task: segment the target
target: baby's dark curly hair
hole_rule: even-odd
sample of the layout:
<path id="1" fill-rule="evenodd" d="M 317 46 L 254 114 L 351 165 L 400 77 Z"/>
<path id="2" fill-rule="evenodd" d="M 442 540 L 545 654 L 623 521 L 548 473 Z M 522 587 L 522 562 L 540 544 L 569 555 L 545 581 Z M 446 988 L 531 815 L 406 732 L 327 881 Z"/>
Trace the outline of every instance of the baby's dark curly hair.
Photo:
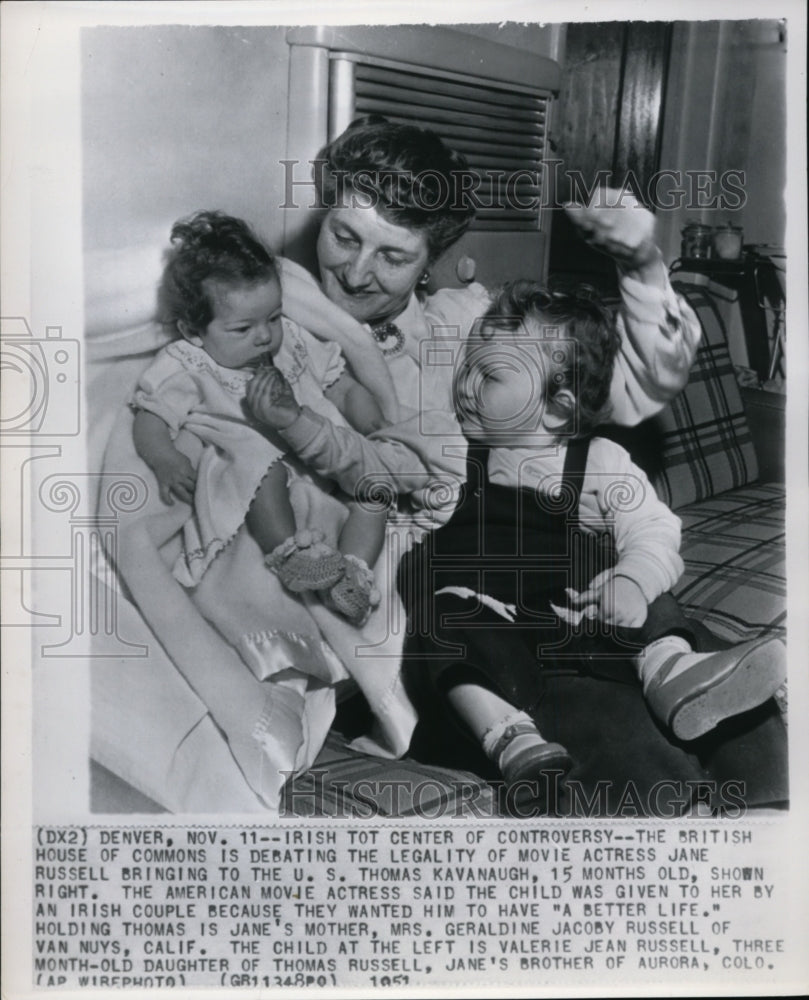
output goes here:
<path id="1" fill-rule="evenodd" d="M 219 211 L 199 211 L 190 217 L 177 221 L 171 229 L 172 248 L 168 253 L 160 291 L 160 312 L 163 322 L 176 328 L 182 323 L 195 332 L 202 332 L 214 317 L 210 292 L 205 283 L 212 281 L 235 287 L 259 284 L 278 277 L 278 271 L 272 254 L 244 221 Z"/>
<path id="2" fill-rule="evenodd" d="M 524 280 L 506 284 L 495 298 L 484 320 L 482 336 L 492 336 L 496 330 L 516 331 L 526 327 L 530 336 L 540 336 L 539 345 L 546 362 L 545 395 L 546 412 L 565 421 L 555 430 L 558 437 L 585 437 L 610 417 L 609 397 L 615 358 L 620 340 L 614 317 L 592 287 L 583 285 L 567 290 L 549 290 L 534 282 Z"/>
<path id="3" fill-rule="evenodd" d="M 463 235 L 474 217 L 475 209 L 466 191 L 472 179 L 467 161 L 463 155 L 448 148 L 435 131 L 408 124 L 391 122 L 379 115 L 368 115 L 354 121 L 318 155 L 323 169 L 315 170 L 315 183 L 323 207 L 332 207 L 346 203 L 352 192 L 375 208 L 391 223 L 425 234 L 431 262 Z"/>

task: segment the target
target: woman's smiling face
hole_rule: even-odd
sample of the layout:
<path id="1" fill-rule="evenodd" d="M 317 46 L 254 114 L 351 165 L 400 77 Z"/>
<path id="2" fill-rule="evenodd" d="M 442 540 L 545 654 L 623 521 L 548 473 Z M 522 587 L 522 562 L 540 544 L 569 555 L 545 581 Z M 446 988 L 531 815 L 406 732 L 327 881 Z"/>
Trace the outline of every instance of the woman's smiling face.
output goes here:
<path id="1" fill-rule="evenodd" d="M 317 252 L 324 292 L 328 298 L 361 322 L 392 320 L 404 310 L 428 262 L 429 252 L 425 233 L 388 222 L 375 208 L 352 206 L 350 190 L 344 206 L 330 209 L 321 227 L 317 245 Z"/>

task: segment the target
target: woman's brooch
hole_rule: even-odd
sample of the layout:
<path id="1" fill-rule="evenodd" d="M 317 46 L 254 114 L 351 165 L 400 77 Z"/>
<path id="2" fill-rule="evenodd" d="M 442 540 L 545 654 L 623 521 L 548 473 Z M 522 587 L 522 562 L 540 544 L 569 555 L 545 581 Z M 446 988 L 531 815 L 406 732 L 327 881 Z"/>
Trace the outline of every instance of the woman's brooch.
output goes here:
<path id="1" fill-rule="evenodd" d="M 390 322 L 386 322 L 371 327 L 371 331 L 374 338 L 379 345 L 383 355 L 390 357 L 399 355 L 403 352 L 405 339 L 404 334 L 400 328 L 394 323 Z"/>

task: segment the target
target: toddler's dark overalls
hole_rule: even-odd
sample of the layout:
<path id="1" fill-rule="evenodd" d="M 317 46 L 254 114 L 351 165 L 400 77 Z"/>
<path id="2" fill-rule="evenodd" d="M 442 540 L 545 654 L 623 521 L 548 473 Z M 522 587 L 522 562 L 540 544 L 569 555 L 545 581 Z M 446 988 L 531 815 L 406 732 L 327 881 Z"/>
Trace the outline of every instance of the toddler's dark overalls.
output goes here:
<path id="1" fill-rule="evenodd" d="M 411 624 L 404 654 L 405 672 L 421 717 L 412 748 L 421 759 L 472 770 L 494 779 L 500 776 L 444 697 L 448 688 L 462 681 L 481 683 L 533 717 L 544 738 L 564 744 L 576 762 L 566 781 L 581 790 L 580 800 L 591 800 L 599 782 L 608 781 L 607 813 L 618 808 L 628 794 L 640 803 L 640 811 L 673 815 L 687 805 L 689 782 L 705 781 L 705 771 L 696 756 L 659 727 L 647 709 L 631 656 L 651 640 L 674 630 L 682 619 L 670 595 L 652 605 L 647 622 L 641 630 L 611 630 L 589 623 L 580 631 L 561 623 L 548 603 L 566 604 L 565 587 L 582 590 L 599 571 L 613 564 L 614 554 L 609 536 L 581 530 L 579 502 L 589 446 L 588 439 L 569 443 L 559 499 L 525 488 L 505 487 L 488 481 L 488 448 L 469 445 L 467 477 L 460 504 L 449 521 L 414 549 L 400 567 L 399 585 Z M 463 588 L 490 601 L 443 592 L 447 587 Z"/>

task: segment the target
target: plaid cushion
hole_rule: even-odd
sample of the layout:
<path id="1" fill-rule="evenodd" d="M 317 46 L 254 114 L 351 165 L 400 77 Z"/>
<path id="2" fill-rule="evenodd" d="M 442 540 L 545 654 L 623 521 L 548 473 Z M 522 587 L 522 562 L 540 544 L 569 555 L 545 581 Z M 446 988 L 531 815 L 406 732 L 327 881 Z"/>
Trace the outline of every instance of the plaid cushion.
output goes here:
<path id="1" fill-rule="evenodd" d="M 411 759 L 391 760 L 365 755 L 351 749 L 341 735 L 332 731 L 312 768 L 285 786 L 281 815 L 305 817 L 368 818 L 383 816 L 451 819 L 455 817 L 498 816 L 494 790 L 480 778 L 470 773 L 422 764 Z"/>
<path id="2" fill-rule="evenodd" d="M 704 287 L 676 282 L 675 287 L 691 305 L 701 322 L 703 334 L 688 384 L 682 393 L 661 414 L 644 425 L 654 439 L 655 467 L 649 470 L 661 499 L 674 509 L 756 481 L 758 477 L 758 467 L 753 443 L 728 349 L 724 325 L 711 295 Z"/>
<path id="3" fill-rule="evenodd" d="M 685 573 L 673 590 L 687 615 L 702 622 L 719 637 L 737 643 L 768 633 L 785 638 L 785 488 L 779 484 L 750 486 L 677 510 L 684 526 L 681 553 L 685 563 Z"/>

